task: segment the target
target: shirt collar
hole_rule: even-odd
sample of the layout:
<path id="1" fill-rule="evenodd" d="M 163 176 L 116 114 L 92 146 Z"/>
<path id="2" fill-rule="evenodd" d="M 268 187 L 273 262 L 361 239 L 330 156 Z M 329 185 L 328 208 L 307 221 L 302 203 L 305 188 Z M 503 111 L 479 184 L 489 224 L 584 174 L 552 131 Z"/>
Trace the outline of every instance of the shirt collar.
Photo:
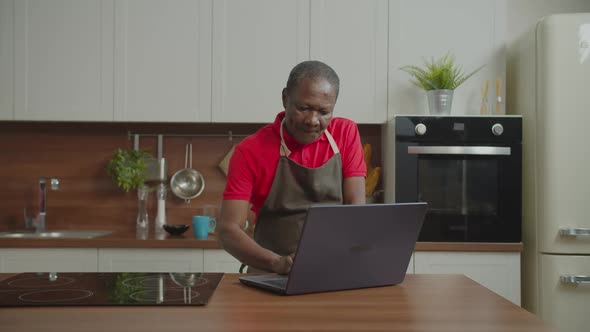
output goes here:
<path id="1" fill-rule="evenodd" d="M 290 150 L 296 149 L 300 149 L 307 144 L 300 143 L 293 138 L 286 130 L 285 126 L 283 126 L 285 143 L 286 143 Z M 285 116 L 285 111 L 281 111 L 283 112 L 278 113 L 273 124 L 274 129 L 276 134 L 280 136 L 279 129 L 280 131 L 280 125 Z M 315 143 L 319 141 L 327 142 L 328 141 L 324 131 L 320 137 L 315 141 L 309 144 Z"/>

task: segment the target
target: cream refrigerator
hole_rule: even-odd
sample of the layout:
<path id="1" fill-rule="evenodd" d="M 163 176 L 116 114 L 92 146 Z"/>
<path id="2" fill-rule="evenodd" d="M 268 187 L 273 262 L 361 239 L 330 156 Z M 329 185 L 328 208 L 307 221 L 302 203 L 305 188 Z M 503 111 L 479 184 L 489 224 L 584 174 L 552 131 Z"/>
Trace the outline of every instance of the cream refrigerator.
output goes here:
<path id="1" fill-rule="evenodd" d="M 507 98 L 513 98 L 512 110 L 523 115 L 523 237 L 524 249 L 522 267 L 523 306 L 560 331 L 590 331 L 590 13 L 552 15 L 542 19 L 530 33 L 521 40 L 510 50 L 508 60 L 509 78 Z"/>

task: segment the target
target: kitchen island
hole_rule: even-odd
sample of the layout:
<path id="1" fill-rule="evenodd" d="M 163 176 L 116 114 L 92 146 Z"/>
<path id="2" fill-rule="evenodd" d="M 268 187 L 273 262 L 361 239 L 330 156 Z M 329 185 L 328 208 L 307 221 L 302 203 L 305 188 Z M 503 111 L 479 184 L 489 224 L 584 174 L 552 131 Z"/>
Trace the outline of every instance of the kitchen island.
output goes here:
<path id="1" fill-rule="evenodd" d="M 280 296 L 244 286 L 239 283 L 237 274 L 226 274 L 208 305 L 201 307 L 70 307 L 0 308 L 0 327 L 3 332 L 22 331 L 139 331 L 143 332 L 173 330 L 222 331 L 340 331 L 554 331 L 535 316 L 492 292 L 467 277 L 459 275 L 408 275 L 403 283 L 396 286 L 293 296 Z M 0 281 L 14 275 L 0 274 Z"/>

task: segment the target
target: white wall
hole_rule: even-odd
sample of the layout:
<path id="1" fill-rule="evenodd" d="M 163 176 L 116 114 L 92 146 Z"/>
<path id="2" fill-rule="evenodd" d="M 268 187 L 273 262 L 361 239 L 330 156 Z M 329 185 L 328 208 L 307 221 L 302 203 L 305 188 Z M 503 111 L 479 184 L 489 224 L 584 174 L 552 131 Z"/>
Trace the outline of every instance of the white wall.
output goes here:
<path id="1" fill-rule="evenodd" d="M 449 52 L 456 56 L 456 63 L 462 66 L 465 74 L 485 64 L 482 70 L 455 90 L 452 111 L 453 115 L 479 114 L 481 103 L 480 86 L 487 80 L 493 81 L 498 77 L 504 80 L 504 57 L 503 42 L 505 38 L 506 0 L 391 0 L 390 4 L 389 55 L 389 103 L 388 114 L 390 119 L 397 114 L 428 114 L 427 100 L 425 92 L 410 83 L 410 76 L 398 68 L 404 65 L 422 65 L 424 59 L 438 58 Z"/>

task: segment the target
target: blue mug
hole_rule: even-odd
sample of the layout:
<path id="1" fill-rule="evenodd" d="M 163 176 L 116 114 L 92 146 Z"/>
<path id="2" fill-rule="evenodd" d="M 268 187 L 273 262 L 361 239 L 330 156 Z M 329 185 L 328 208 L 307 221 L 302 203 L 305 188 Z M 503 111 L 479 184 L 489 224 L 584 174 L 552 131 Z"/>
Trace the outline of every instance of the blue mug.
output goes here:
<path id="1" fill-rule="evenodd" d="M 198 239 L 207 239 L 209 233 L 214 231 L 216 226 L 216 219 L 209 216 L 202 216 L 192 216 L 193 230 L 194 236 Z"/>

